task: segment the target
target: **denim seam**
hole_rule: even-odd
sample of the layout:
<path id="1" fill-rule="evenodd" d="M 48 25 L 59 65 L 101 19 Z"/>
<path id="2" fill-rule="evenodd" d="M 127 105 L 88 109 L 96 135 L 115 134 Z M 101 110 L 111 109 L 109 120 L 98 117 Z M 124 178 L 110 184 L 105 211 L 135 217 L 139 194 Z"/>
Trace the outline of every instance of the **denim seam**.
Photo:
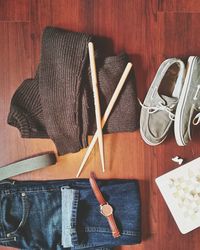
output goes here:
<path id="1" fill-rule="evenodd" d="M 4 190 L 3 189 L 0 193 L 4 195 L 11 195 L 17 193 L 25 192 L 28 193 L 43 192 L 56 191 L 60 191 L 60 186 L 59 188 L 53 189 L 45 189 L 29 190 L 24 189 L 14 190 L 10 189 Z"/>
<path id="2" fill-rule="evenodd" d="M 82 249 L 87 247 L 87 249 L 91 247 L 95 247 L 95 250 L 97 246 L 98 247 L 95 243 L 91 244 L 93 243 L 88 243 L 86 244 L 81 244 L 74 247 L 74 249 L 78 249 L 82 250 Z M 106 249 L 104 248 L 99 248 L 102 249 Z"/>
<path id="3" fill-rule="evenodd" d="M 112 234 L 112 231 L 111 233 L 110 229 L 99 227 L 84 227 L 86 228 L 82 229 L 82 231 L 89 232 L 96 232 L 105 233 Z M 140 233 L 136 232 L 127 230 L 123 230 L 121 233 L 121 235 L 125 235 L 136 236 Z"/>
<path id="4" fill-rule="evenodd" d="M 0 205 L 0 224 L 3 232 L 4 238 L 6 235 L 6 233 L 4 225 L 3 220 L 2 205 L 2 198 L 1 196 Z"/>
<path id="5" fill-rule="evenodd" d="M 78 243 L 78 237 L 76 228 L 77 226 L 77 213 L 79 198 L 79 190 L 74 190 L 73 204 L 72 208 L 71 221 L 71 228 L 76 230 L 72 230 L 71 235 L 72 243 L 73 245 L 77 245 Z"/>
<path id="6" fill-rule="evenodd" d="M 21 196 L 22 204 L 23 208 L 22 211 L 23 209 L 22 219 L 18 226 L 14 231 L 10 232 L 6 232 L 4 225 L 3 214 L 1 213 L 0 219 L 2 220 L 0 221 L 3 231 L 4 236 L 3 238 L 0 238 L 0 241 L 14 241 L 12 240 L 16 241 L 16 237 L 15 235 L 21 227 L 25 224 L 28 217 L 29 211 L 29 206 L 27 201 L 27 197 Z M 5 237 L 7 234 L 12 235 L 12 237 Z"/>
<path id="7" fill-rule="evenodd" d="M 26 194 L 25 196 L 21 196 L 22 203 L 23 209 L 22 208 L 23 212 L 21 221 L 16 229 L 16 230 L 13 231 L 8 234 L 14 235 L 18 232 L 20 228 L 22 228 L 25 224 L 27 220 L 29 213 L 29 207 L 30 209 L 29 205 Z"/>

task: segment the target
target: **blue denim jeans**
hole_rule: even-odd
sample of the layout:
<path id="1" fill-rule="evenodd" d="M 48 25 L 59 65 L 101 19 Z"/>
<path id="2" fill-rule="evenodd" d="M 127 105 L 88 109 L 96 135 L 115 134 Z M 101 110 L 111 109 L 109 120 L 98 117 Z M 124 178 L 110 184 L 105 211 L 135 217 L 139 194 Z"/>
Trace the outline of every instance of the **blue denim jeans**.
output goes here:
<path id="1" fill-rule="evenodd" d="M 9 246 L 25 250 L 53 250 L 70 249 L 76 250 L 81 249 L 94 250 L 113 249 L 113 247 L 121 245 L 136 244 L 141 241 L 140 214 L 140 198 L 138 182 L 133 180 L 96 180 L 105 198 L 112 206 L 114 210 L 114 215 L 121 234 L 119 238 L 113 239 L 107 220 L 99 211 L 99 205 L 93 193 L 88 180 L 75 180 L 49 181 L 14 181 L 8 180 L 0 182 L 0 245 Z"/>

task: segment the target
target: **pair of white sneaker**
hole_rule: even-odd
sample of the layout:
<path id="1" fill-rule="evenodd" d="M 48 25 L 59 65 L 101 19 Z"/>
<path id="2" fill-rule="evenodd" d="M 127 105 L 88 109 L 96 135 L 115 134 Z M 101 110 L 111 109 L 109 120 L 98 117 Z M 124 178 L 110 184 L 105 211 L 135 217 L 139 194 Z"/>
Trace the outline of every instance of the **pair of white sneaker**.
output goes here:
<path id="1" fill-rule="evenodd" d="M 141 102 L 140 128 L 141 136 L 146 143 L 150 145 L 157 145 L 164 141 L 168 134 L 169 130 L 174 121 L 174 132 L 176 141 L 178 145 L 183 146 L 187 144 L 191 139 L 191 124 L 196 125 L 200 123 L 200 58 L 196 56 L 190 56 L 186 68 L 184 64 L 180 59 L 172 58 L 165 60 L 160 66 L 152 83 L 146 96 L 143 105 Z"/>

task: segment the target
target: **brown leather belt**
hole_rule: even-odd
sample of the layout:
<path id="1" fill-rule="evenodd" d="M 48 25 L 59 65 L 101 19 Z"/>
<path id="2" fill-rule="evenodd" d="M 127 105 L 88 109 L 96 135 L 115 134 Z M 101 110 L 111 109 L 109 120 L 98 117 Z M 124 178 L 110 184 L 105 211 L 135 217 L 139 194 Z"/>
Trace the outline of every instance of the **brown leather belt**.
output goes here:
<path id="1" fill-rule="evenodd" d="M 113 237 L 116 238 L 120 236 L 120 233 L 116 224 L 113 214 L 113 209 L 111 205 L 105 200 L 96 182 L 95 178 L 94 173 L 90 173 L 90 179 L 89 177 L 90 184 L 94 193 L 95 196 L 100 205 L 100 210 L 101 214 L 107 218 L 108 222 L 112 232 Z"/>

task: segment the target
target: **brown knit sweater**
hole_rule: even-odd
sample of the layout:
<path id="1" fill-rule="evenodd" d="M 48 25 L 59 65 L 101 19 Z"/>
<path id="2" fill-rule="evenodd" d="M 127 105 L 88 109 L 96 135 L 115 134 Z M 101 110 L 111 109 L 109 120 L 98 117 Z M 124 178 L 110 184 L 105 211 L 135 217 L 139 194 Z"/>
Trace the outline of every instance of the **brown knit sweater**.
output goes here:
<path id="1" fill-rule="evenodd" d="M 93 134 L 96 129 L 91 77 L 88 56 L 88 43 L 93 38 L 87 34 L 71 32 L 57 28 L 47 27 L 44 31 L 42 40 L 41 59 L 34 79 L 26 79 L 16 91 L 12 99 L 8 121 L 9 124 L 18 128 L 23 138 L 51 138 L 54 142 L 58 150 L 58 154 L 62 155 L 69 152 L 76 152 L 88 145 L 87 138 L 88 134 Z M 127 131 L 134 131 L 138 126 L 137 100 L 136 95 L 133 72 L 131 72 L 116 104 L 105 126 L 104 133 L 109 133 Z M 128 61 L 127 57 L 124 53 L 118 56 L 103 58 L 97 56 L 96 60 L 101 108 L 101 113 L 103 114 L 108 104 Z"/>

